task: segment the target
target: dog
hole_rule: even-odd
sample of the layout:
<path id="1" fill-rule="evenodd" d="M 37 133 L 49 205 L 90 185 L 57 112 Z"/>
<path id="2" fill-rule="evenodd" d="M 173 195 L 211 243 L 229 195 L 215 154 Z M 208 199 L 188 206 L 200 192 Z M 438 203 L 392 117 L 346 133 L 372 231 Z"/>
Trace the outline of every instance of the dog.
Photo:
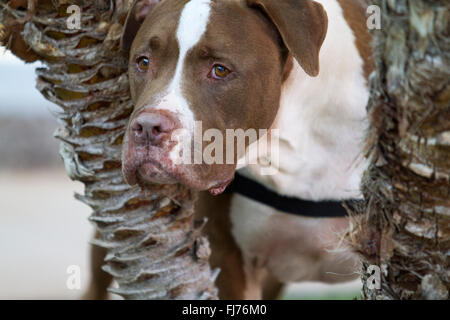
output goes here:
<path id="1" fill-rule="evenodd" d="M 341 236 L 349 227 L 348 217 L 318 218 L 304 210 L 303 214 L 294 215 L 246 195 L 226 191 L 238 170 L 240 177 L 284 199 L 293 198 L 313 202 L 361 199 L 360 181 L 367 162 L 357 159 L 361 156 L 367 123 L 368 77 L 373 67 L 370 55 L 370 36 L 366 27 L 365 8 L 360 0 L 137 0 L 127 17 L 121 46 L 130 53 L 129 74 L 131 95 L 135 106 L 128 125 L 123 145 L 123 170 L 126 181 L 131 185 L 180 183 L 201 193 L 196 208 L 196 216 L 209 218 L 205 230 L 212 247 L 211 265 L 221 269 L 217 282 L 221 299 L 277 299 L 285 283 L 304 281 L 340 282 L 358 278 L 359 264 L 356 255 L 340 244 Z M 200 134 L 211 130 L 226 137 L 227 130 L 266 130 L 266 137 L 273 138 L 271 132 L 278 132 L 277 166 L 273 174 L 261 174 L 272 165 L 270 152 L 256 155 L 256 161 L 242 165 L 240 160 L 250 158 L 249 151 L 261 138 L 245 140 L 243 149 L 233 148 L 232 161 L 227 163 L 179 162 L 187 145 L 193 147 L 197 122 L 201 124 Z M 97 273 L 98 286 L 93 286 L 96 297 L 101 297 L 109 281 Z M 93 255 L 95 268 L 101 264 L 100 253 Z M 184 159 L 191 160 L 195 153 Z"/>

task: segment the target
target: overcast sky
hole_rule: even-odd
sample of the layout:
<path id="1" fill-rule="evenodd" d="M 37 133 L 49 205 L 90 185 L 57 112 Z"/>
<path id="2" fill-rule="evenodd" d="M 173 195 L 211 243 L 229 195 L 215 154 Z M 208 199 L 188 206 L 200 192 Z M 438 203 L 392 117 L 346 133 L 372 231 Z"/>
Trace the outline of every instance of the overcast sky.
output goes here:
<path id="1" fill-rule="evenodd" d="M 44 99 L 35 87 L 35 81 L 36 77 L 34 69 L 40 66 L 40 63 L 26 64 L 9 53 L 0 48 L 0 115 L 11 115 L 9 114 L 28 116 L 34 116 L 38 115 L 43 116 L 50 115 L 50 110 L 57 110 L 56 106 Z"/>

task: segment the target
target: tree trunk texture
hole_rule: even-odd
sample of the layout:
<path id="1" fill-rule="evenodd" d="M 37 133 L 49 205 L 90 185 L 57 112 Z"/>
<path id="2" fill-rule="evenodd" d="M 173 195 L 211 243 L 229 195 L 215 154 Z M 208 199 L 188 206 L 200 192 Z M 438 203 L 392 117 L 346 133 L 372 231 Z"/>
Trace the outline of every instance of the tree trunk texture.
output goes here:
<path id="1" fill-rule="evenodd" d="M 371 77 L 371 96 L 368 107 L 371 126 L 368 137 L 368 151 L 371 163 L 363 179 L 363 191 L 366 204 L 357 210 L 364 215 L 353 217 L 354 228 L 350 234 L 350 241 L 363 258 L 363 283 L 362 298 L 367 299 L 448 299 L 450 283 L 449 257 L 450 253 L 450 32 L 450 2 L 446 0 L 378 0 L 373 3 L 382 8 L 381 30 L 373 30 L 376 71 Z M 370 274 L 366 270 L 371 265 L 377 265 L 381 271 L 381 287 L 378 291 L 369 287 Z"/>
<path id="2" fill-rule="evenodd" d="M 217 299 L 217 292 L 214 283 L 217 272 L 210 269 L 208 262 L 210 253 L 208 241 L 200 235 L 204 221 L 194 222 L 193 205 L 196 195 L 178 185 L 172 186 L 153 186 L 148 191 L 132 188 L 123 181 L 121 170 L 121 147 L 125 127 L 133 108 L 129 93 L 126 53 L 120 52 L 119 43 L 123 25 L 132 0 L 68 1 L 36 0 L 0 1 L 0 42 L 25 61 L 29 62 L 41 60 L 47 67 L 37 69 L 37 89 L 50 101 L 62 108 L 57 117 L 62 125 L 54 135 L 61 140 L 60 152 L 70 178 L 85 183 L 85 194 L 75 196 L 94 210 L 90 219 L 96 226 L 101 237 L 94 243 L 108 250 L 104 270 L 111 274 L 119 285 L 110 291 L 127 299 Z M 81 7 L 81 30 L 69 30 L 66 24 L 68 16 L 67 9 L 72 3 Z"/>

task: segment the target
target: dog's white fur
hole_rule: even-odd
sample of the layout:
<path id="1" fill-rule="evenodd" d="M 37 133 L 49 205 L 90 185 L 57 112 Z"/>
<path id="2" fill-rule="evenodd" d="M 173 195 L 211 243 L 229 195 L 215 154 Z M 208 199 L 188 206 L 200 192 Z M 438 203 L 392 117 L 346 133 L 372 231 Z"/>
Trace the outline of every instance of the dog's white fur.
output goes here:
<path id="1" fill-rule="evenodd" d="M 320 72 L 317 78 L 310 78 L 296 62 L 289 78 L 283 86 L 280 109 L 275 125 L 280 131 L 280 165 L 278 174 L 265 176 L 259 174 L 261 168 L 257 165 L 251 165 L 240 171 L 249 176 L 281 194 L 313 200 L 357 198 L 361 196 L 359 186 L 362 173 L 366 163 L 360 159 L 366 124 L 366 107 L 368 91 L 363 74 L 363 61 L 357 50 L 353 33 L 343 16 L 343 12 L 337 1 L 320 0 L 328 15 L 328 32 L 320 54 Z M 235 194 L 232 201 L 231 215 L 233 227 L 232 232 L 243 254 L 247 276 L 247 298 L 261 298 L 256 284 L 263 268 L 282 281 L 317 280 L 331 282 L 348 279 L 356 276 L 356 261 L 348 251 L 335 251 L 339 232 L 346 227 L 338 219 L 312 219 L 283 214 L 271 208 Z M 332 251 L 318 255 L 325 248 Z"/>
<path id="2" fill-rule="evenodd" d="M 179 152 L 184 145 L 185 147 L 185 141 L 189 141 L 193 133 L 195 120 L 193 112 L 184 96 L 182 91 L 183 79 L 183 74 L 186 56 L 189 50 L 195 46 L 200 40 L 206 31 L 209 21 L 211 9 L 211 0 L 192 0 L 187 2 L 182 11 L 176 33 L 180 52 L 176 68 L 174 77 L 171 82 L 168 89 L 168 94 L 162 99 L 160 104 L 155 108 L 158 110 L 167 110 L 176 113 L 179 117 L 181 122 L 186 129 L 187 136 L 173 136 L 173 140 L 178 140 L 177 146 L 170 154 L 171 161 L 179 161 Z"/>

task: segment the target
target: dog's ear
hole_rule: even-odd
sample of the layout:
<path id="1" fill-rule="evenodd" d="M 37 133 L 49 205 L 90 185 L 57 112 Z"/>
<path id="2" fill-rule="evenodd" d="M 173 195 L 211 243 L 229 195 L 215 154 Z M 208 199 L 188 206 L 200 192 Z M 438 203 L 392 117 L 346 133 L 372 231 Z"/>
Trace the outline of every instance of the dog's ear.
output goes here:
<path id="1" fill-rule="evenodd" d="M 261 9 L 269 18 L 277 28 L 286 46 L 297 61 L 307 74 L 311 76 L 317 76 L 319 72 L 319 52 L 326 35 L 328 23 L 327 15 L 321 4 L 310 0 L 247 0 L 247 4 L 251 7 L 255 7 Z"/>
<path id="2" fill-rule="evenodd" d="M 125 23 L 121 40 L 120 44 L 122 49 L 126 51 L 129 51 L 135 37 L 146 17 L 150 12 L 161 0 L 135 0 L 129 12 Z"/>

